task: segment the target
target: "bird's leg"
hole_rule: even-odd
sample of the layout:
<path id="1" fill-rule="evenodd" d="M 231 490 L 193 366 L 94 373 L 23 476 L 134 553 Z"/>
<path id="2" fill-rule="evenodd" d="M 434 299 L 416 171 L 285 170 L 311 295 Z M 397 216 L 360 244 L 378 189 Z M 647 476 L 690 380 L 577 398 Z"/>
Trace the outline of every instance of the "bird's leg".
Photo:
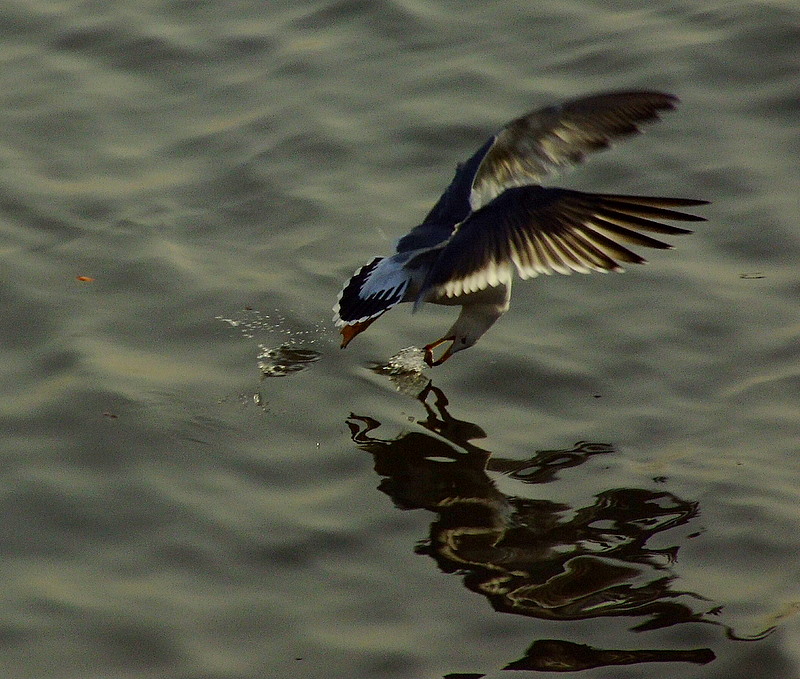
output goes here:
<path id="1" fill-rule="evenodd" d="M 452 345 L 446 349 L 439 359 L 434 359 L 433 354 L 433 350 L 446 342 L 455 340 L 455 336 L 451 335 L 442 338 L 424 347 L 424 362 L 431 367 L 440 365 L 446 361 L 452 354 Z"/>

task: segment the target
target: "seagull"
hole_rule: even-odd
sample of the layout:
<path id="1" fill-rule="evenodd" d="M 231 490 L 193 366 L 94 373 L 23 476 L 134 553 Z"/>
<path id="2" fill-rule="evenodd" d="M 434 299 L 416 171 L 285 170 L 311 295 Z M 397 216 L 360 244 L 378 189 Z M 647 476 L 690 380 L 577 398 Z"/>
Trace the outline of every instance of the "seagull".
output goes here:
<path id="1" fill-rule="evenodd" d="M 508 310 L 514 273 L 524 280 L 539 275 L 623 271 L 620 262 L 641 264 L 647 261 L 625 246 L 629 245 L 668 249 L 672 246 L 641 232 L 671 235 L 692 233 L 687 229 L 665 224 L 660 221 L 700 222 L 705 218 L 673 209 L 708 204 L 705 200 L 589 193 L 540 185 L 549 173 L 582 162 L 588 152 L 606 149 L 616 139 L 640 133 L 640 124 L 658 121 L 660 112 L 674 109 L 679 101 L 675 95 L 652 91 L 627 91 L 591 95 L 533 111 L 508 123 L 482 145 L 472 157 L 458 167 L 451 183 L 420 225 L 398 240 L 392 256 L 374 258 L 355 272 L 341 291 L 334 308 L 334 324 L 340 328 L 342 349 L 388 310 L 403 302 L 412 302 L 414 312 L 425 302 L 462 307 L 459 316 L 444 336 L 424 347 L 424 360 L 430 367 L 441 364 L 457 352 L 470 347 Z M 449 341 L 449 345 L 437 359 L 433 351 Z"/>

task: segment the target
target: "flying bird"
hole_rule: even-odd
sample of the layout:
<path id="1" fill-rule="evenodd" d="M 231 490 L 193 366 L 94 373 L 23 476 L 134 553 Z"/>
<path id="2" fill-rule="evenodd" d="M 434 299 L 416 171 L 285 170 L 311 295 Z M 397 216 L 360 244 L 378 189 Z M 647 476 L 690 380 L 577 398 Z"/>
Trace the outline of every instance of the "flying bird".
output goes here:
<path id="1" fill-rule="evenodd" d="M 334 307 L 334 323 L 340 327 L 343 348 L 387 311 L 402 302 L 411 302 L 415 311 L 425 302 L 462 307 L 458 318 L 445 335 L 424 348 L 424 360 L 429 366 L 439 365 L 458 351 L 471 347 L 509 307 L 514 271 L 523 279 L 540 275 L 624 271 L 619 262 L 641 264 L 647 261 L 626 246 L 630 245 L 666 249 L 672 246 L 642 232 L 670 235 L 692 233 L 687 229 L 661 223 L 665 221 L 699 222 L 705 218 L 673 209 L 708 204 L 703 200 L 590 193 L 542 186 L 539 182 L 552 172 L 583 161 L 587 153 L 608 148 L 614 140 L 640 132 L 639 124 L 658 121 L 660 112 L 674 109 L 679 99 L 671 94 L 647 91 L 601 93 L 533 111 L 507 124 L 483 144 L 473 156 L 458 167 L 451 183 L 420 225 L 399 240 L 391 257 L 376 257 L 356 271 L 343 288 Z M 449 341 L 449 345 L 437 360 L 433 351 Z"/>

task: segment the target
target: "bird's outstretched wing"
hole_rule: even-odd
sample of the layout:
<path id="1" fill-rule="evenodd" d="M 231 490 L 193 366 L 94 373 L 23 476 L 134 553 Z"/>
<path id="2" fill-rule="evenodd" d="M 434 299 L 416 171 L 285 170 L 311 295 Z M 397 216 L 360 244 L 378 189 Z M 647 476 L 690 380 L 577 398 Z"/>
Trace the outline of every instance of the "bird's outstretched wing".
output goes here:
<path id="1" fill-rule="evenodd" d="M 601 271 L 623 271 L 619 262 L 644 263 L 644 259 L 625 246 L 630 245 L 667 249 L 672 246 L 641 232 L 651 232 L 670 235 L 689 233 L 687 229 L 664 224 L 657 220 L 694 222 L 705 221 L 702 217 L 678 211 L 671 208 L 701 205 L 708 201 L 688 199 L 595 194 L 537 186 L 523 186 L 506 190 L 489 204 L 471 215 L 457 228 L 447 244 L 442 247 L 419 292 L 417 304 L 436 297 L 455 297 L 487 288 L 510 279 L 514 268 L 523 279 L 542 274 Z"/>
<path id="2" fill-rule="evenodd" d="M 464 164 L 460 165 L 452 182 L 423 222 L 455 225 L 488 203 L 508 188 L 538 184 L 550 172 L 582 161 L 587 153 L 607 148 L 614 140 L 638 133 L 640 124 L 658 121 L 660 111 L 674 109 L 679 99 L 671 94 L 648 91 L 632 91 L 594 95 L 536 110 L 512 121 L 491 138 Z"/>

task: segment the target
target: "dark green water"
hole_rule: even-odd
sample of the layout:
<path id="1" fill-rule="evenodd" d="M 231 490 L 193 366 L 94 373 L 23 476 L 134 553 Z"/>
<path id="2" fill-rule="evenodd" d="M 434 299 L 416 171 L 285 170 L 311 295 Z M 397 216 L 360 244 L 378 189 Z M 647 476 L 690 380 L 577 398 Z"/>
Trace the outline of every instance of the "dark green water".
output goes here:
<path id="1" fill-rule="evenodd" d="M 149 679 L 523 677 L 570 670 L 588 678 L 800 677 L 800 284 L 798 55 L 800 8 L 795 2 L 433 2 L 48 2 L 33 0 L 0 7 L 0 238 L 2 482 L 0 675 L 17 679 Z M 419 222 L 461 162 L 500 124 L 536 106 L 595 91 L 632 88 L 674 91 L 684 102 L 659 125 L 556 182 L 582 190 L 699 197 L 712 201 L 695 233 L 624 275 L 553 277 L 516 284 L 511 311 L 473 348 L 409 386 L 369 369 L 406 347 L 431 342 L 451 325 L 453 309 L 394 310 L 342 352 L 330 320 L 333 301 L 349 274 Z"/>

